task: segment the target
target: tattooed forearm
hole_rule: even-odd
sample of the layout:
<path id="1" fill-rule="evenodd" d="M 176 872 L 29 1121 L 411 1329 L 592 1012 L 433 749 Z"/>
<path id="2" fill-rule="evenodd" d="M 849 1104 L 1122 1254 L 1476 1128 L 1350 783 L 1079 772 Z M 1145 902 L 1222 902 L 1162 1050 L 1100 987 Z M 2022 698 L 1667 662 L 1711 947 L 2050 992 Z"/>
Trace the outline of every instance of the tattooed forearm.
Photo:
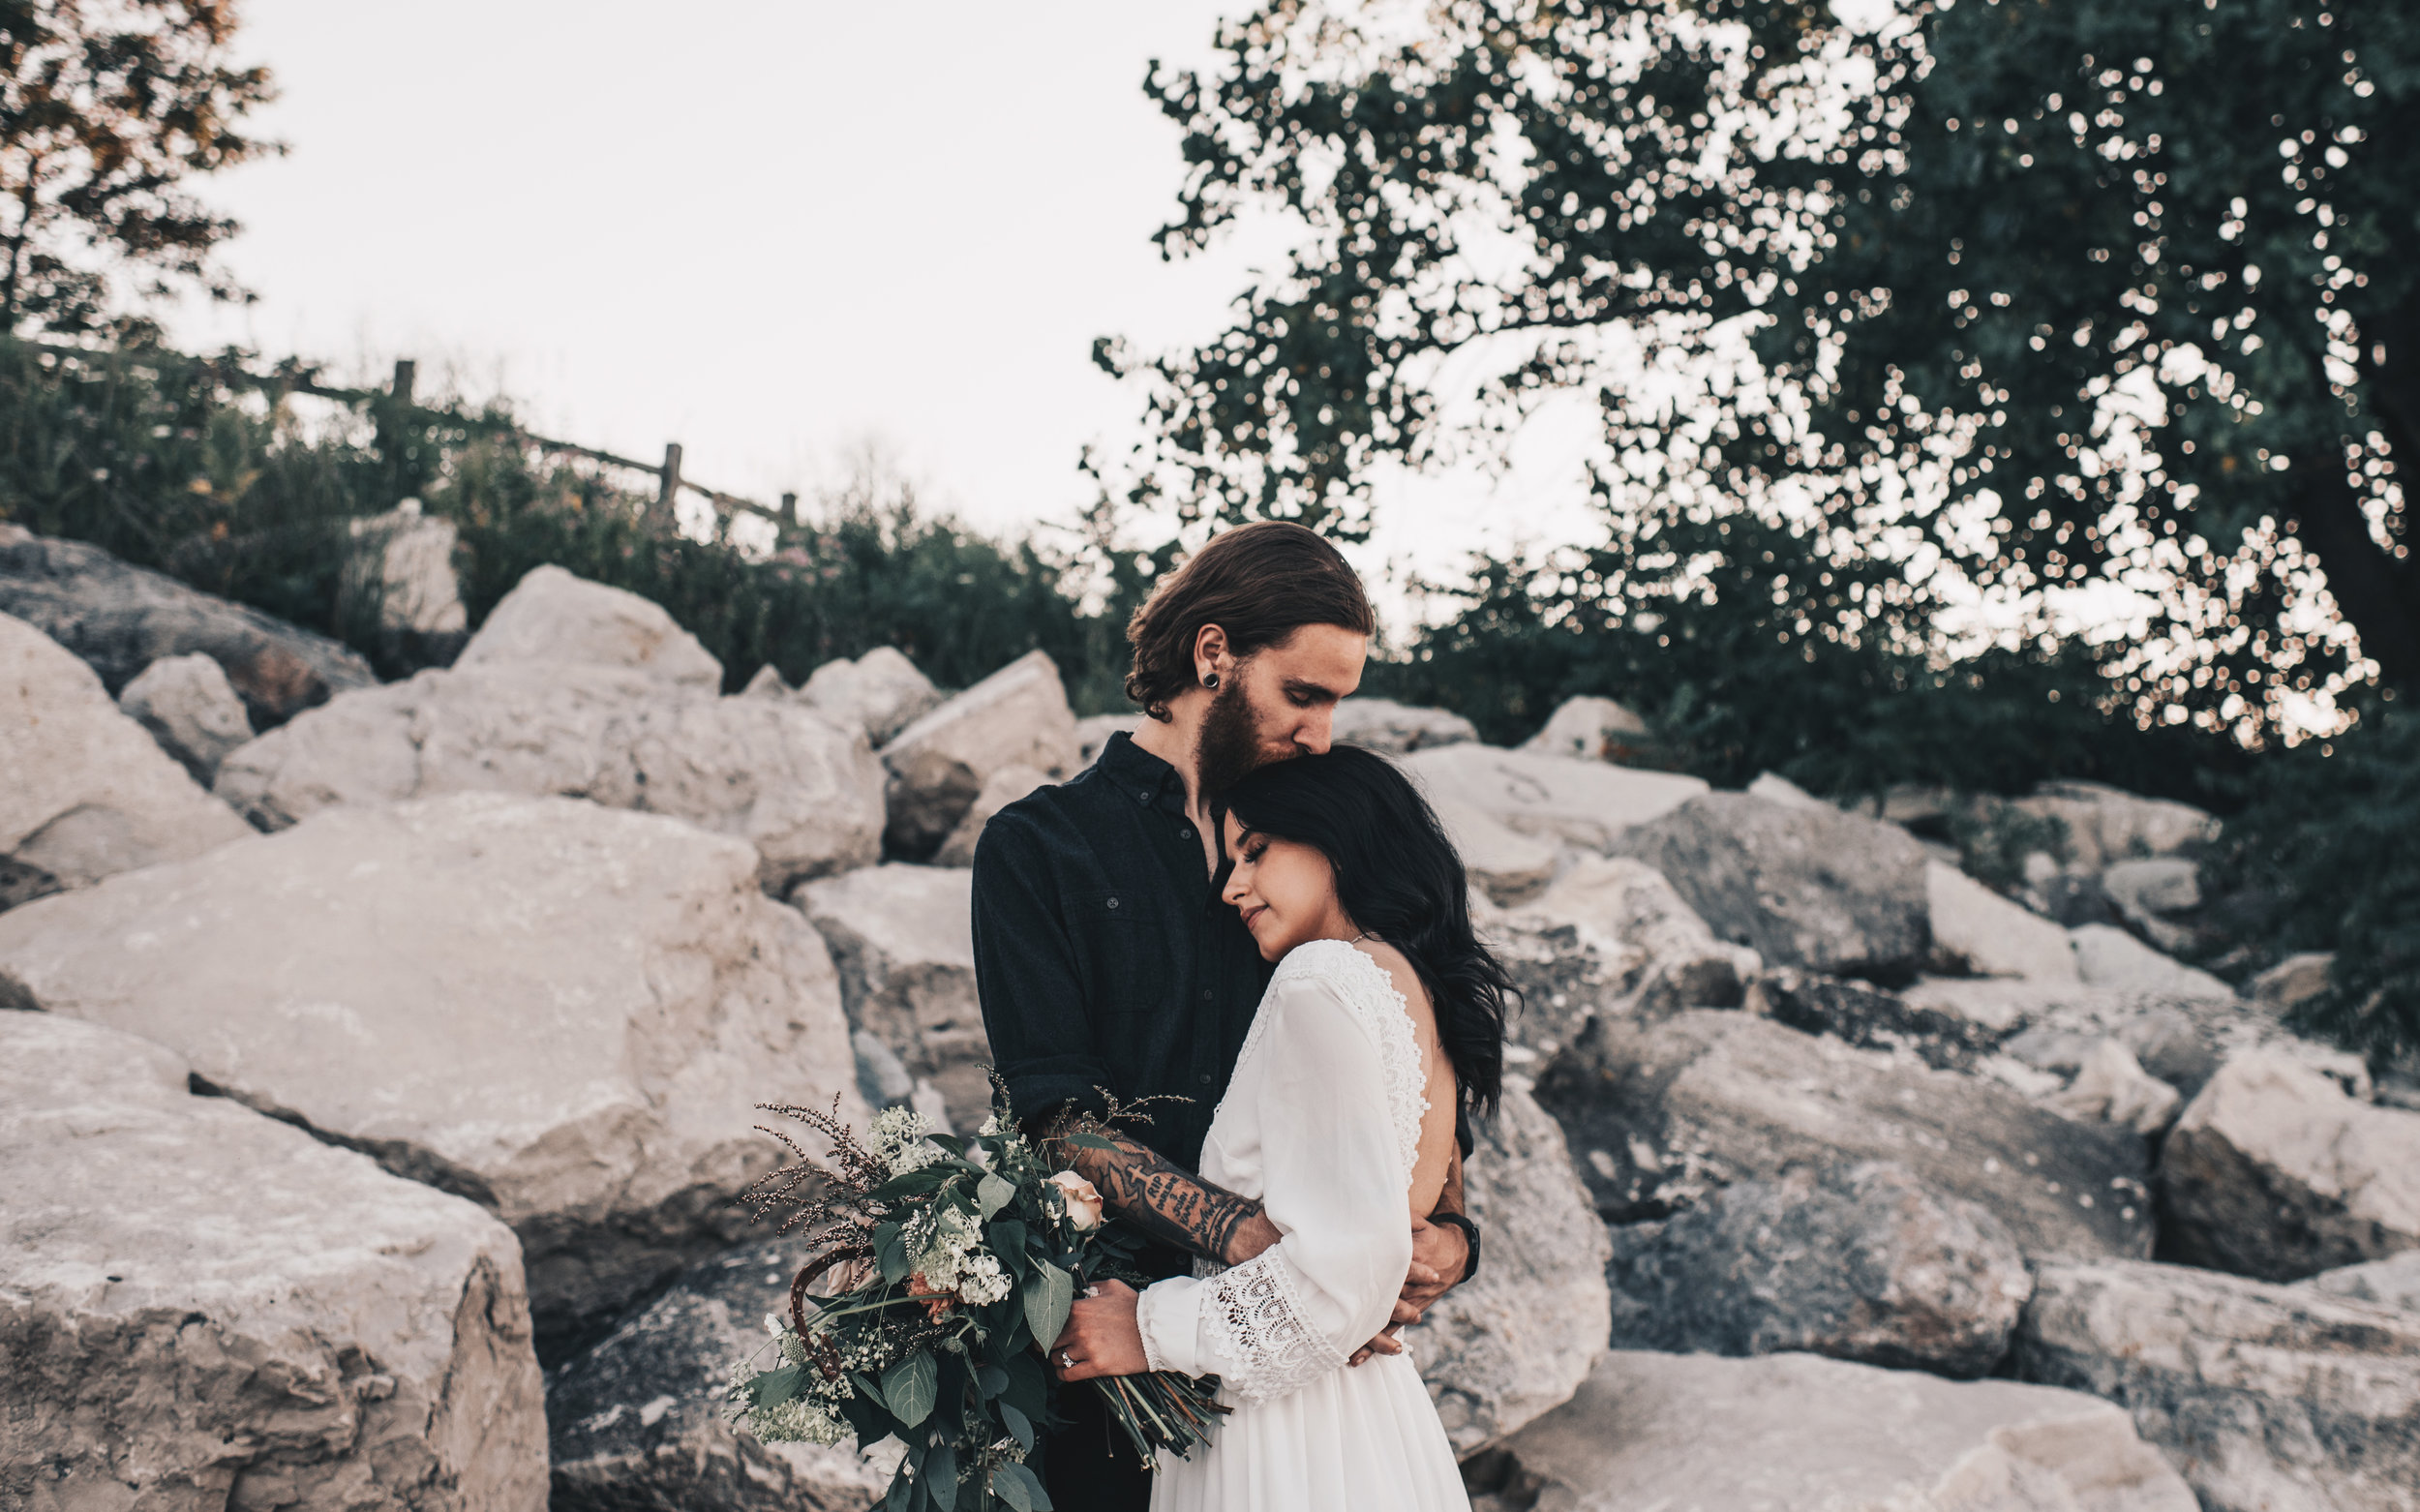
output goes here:
<path id="1" fill-rule="evenodd" d="M 1113 1135 L 1116 1151 L 1078 1147 L 1071 1152 L 1075 1170 L 1096 1185 L 1107 1206 L 1132 1225 L 1155 1239 L 1232 1265 L 1273 1245 L 1279 1236 L 1257 1201 L 1237 1195 L 1177 1166 L 1149 1148 L 1127 1138 Z"/>

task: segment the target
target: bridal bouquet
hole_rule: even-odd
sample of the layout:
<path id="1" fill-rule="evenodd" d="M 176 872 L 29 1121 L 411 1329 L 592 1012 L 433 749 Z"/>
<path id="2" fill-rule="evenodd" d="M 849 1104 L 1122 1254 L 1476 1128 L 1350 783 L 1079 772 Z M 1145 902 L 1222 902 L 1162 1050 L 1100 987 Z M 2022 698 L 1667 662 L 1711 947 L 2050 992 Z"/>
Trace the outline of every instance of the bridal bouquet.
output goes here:
<path id="1" fill-rule="evenodd" d="M 1131 1261 L 1139 1242 L 1114 1223 L 1103 1224 L 1100 1198 L 1085 1179 L 1052 1164 L 1019 1133 L 998 1089 L 992 1116 L 972 1138 L 934 1134 L 923 1114 L 895 1107 L 875 1118 L 868 1147 L 830 1111 L 780 1104 L 763 1107 L 804 1124 L 831 1144 L 830 1164 L 817 1161 L 781 1131 L 769 1129 L 799 1160 L 761 1180 L 747 1193 L 759 1215 L 789 1209 L 782 1232 L 804 1225 L 811 1259 L 794 1280 L 788 1315 L 768 1315 L 769 1345 L 734 1367 L 728 1390 L 738 1422 L 766 1441 L 897 1438 L 907 1452 L 882 1505 L 885 1512 L 1032 1512 L 1051 1506 L 1036 1474 L 1023 1463 L 1046 1415 L 1044 1359 L 1082 1286 L 1106 1278 L 1144 1282 Z M 1157 1374 L 1091 1380 L 1146 1461 L 1163 1447 L 1183 1455 L 1206 1439 L 1216 1413 L 1216 1380 Z M 1099 1133 L 1079 1131 L 1065 1136 L 1076 1145 L 1106 1146 Z"/>

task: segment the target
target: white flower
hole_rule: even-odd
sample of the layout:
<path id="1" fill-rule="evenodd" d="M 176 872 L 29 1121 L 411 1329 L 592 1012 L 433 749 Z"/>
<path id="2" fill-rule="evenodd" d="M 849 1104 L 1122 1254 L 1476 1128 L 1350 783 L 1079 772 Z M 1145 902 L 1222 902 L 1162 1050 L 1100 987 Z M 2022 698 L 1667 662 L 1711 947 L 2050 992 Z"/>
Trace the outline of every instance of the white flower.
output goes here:
<path id="1" fill-rule="evenodd" d="M 967 1259 L 958 1279 L 957 1293 L 964 1302 L 974 1306 L 983 1306 L 1004 1299 L 1013 1288 L 1011 1281 L 996 1258 L 988 1254 L 977 1254 Z"/>
<path id="2" fill-rule="evenodd" d="M 769 1312 L 764 1317 L 764 1324 L 769 1334 L 777 1339 L 782 1335 L 787 1325 L 778 1313 Z"/>
<path id="3" fill-rule="evenodd" d="M 985 1137 L 995 1136 L 1003 1132 L 996 1112 L 987 1116 L 978 1131 L 978 1135 Z"/>
<path id="4" fill-rule="evenodd" d="M 1093 1184 L 1073 1170 L 1060 1170 L 1048 1179 L 1061 1190 L 1072 1226 L 1081 1232 L 1099 1226 L 1103 1217 L 1103 1200 Z"/>

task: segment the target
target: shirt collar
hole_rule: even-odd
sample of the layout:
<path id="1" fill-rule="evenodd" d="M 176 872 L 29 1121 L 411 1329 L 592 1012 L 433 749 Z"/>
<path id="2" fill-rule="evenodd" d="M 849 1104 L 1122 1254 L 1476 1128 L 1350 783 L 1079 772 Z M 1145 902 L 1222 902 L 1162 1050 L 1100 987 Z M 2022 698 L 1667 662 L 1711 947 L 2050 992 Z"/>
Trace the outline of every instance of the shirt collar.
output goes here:
<path id="1" fill-rule="evenodd" d="M 1095 763 L 1119 790 L 1145 806 L 1160 806 L 1171 793 L 1181 808 L 1184 791 L 1182 779 L 1169 763 L 1136 746 L 1128 731 L 1113 732 Z"/>

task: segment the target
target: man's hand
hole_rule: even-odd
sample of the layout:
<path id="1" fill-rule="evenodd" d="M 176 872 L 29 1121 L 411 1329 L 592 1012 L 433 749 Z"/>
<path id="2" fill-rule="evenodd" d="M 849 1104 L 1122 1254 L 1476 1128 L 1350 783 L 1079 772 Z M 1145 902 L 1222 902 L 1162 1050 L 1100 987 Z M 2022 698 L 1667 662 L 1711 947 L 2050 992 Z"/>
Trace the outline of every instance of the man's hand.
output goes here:
<path id="1" fill-rule="evenodd" d="M 1137 1316 L 1138 1293 L 1121 1282 L 1105 1281 L 1091 1287 L 1086 1296 L 1074 1302 L 1067 1324 L 1049 1351 L 1048 1362 L 1059 1380 L 1072 1382 L 1101 1376 L 1137 1375 L 1150 1369 L 1141 1340 Z"/>
<path id="2" fill-rule="evenodd" d="M 1457 1283 L 1467 1265 L 1467 1239 L 1459 1228 L 1413 1219 L 1414 1255 L 1386 1329 L 1353 1353 L 1347 1363 L 1357 1366 L 1375 1354 L 1394 1355 L 1404 1351 L 1398 1337 L 1402 1328 L 1419 1321 L 1431 1306 Z"/>

